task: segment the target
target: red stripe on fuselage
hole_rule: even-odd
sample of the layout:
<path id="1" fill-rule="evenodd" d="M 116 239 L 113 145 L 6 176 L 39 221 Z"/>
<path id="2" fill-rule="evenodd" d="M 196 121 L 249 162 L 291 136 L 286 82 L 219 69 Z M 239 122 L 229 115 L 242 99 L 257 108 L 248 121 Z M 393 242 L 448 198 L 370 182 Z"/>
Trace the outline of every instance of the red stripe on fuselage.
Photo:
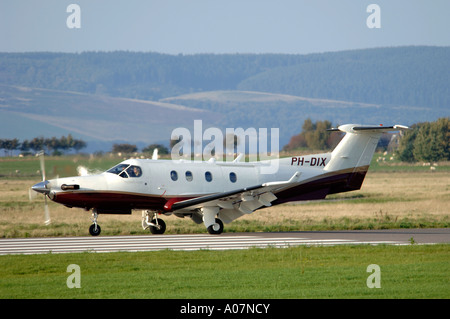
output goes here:
<path id="1" fill-rule="evenodd" d="M 94 191 L 94 192 L 75 191 L 73 192 L 59 192 L 54 196 L 53 201 L 70 207 L 93 208 L 99 208 L 118 209 L 122 208 L 158 210 L 163 210 L 163 207 L 167 200 L 159 196 L 144 195 L 133 193 L 111 192 Z"/>

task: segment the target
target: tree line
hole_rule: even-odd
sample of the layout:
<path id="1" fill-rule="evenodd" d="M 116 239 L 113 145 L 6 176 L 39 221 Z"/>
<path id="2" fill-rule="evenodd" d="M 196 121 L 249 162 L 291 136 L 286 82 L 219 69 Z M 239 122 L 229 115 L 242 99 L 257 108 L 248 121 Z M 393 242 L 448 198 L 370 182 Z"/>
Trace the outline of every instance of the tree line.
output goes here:
<path id="1" fill-rule="evenodd" d="M 418 123 L 411 126 L 410 129 L 399 134 L 386 134 L 381 137 L 378 145 L 378 149 L 385 150 L 389 147 L 397 156 L 401 161 L 408 162 L 413 162 L 422 161 L 427 162 L 446 161 L 450 160 L 450 118 L 441 118 L 434 122 L 430 122 Z M 292 136 L 288 144 L 281 149 L 288 152 L 304 149 L 313 150 L 331 150 L 337 145 L 344 136 L 344 132 L 326 131 L 332 127 L 332 123 L 327 120 L 314 122 L 309 118 L 304 121 L 302 126 L 302 130 L 299 134 Z M 114 144 L 113 148 L 113 152 L 132 153 L 138 150 L 136 145 L 126 144 Z M 160 154 L 169 154 L 169 149 L 163 145 L 157 144 L 152 144 L 141 150 L 144 153 L 152 153 L 155 148 L 158 148 Z M 170 147 L 172 147 L 178 141 L 171 141 Z"/>
<path id="2" fill-rule="evenodd" d="M 438 121 L 418 123 L 411 126 L 410 129 L 400 134 L 398 145 L 394 145 L 394 151 L 400 160 L 406 162 L 415 162 L 419 161 L 428 162 L 446 161 L 450 160 L 450 118 L 439 118 Z M 310 119 L 306 119 L 302 127 L 302 132 L 293 136 L 288 144 L 282 148 L 285 151 L 292 151 L 304 148 L 319 150 L 329 150 L 334 148 L 339 142 L 343 136 L 343 132 L 327 132 L 326 130 L 331 128 L 331 121 L 318 121 L 314 124 Z M 378 146 L 385 150 L 392 140 L 394 135 L 386 135 L 381 138 Z"/>
<path id="3" fill-rule="evenodd" d="M 61 136 L 60 138 L 54 137 L 48 138 L 40 137 L 36 137 L 30 140 L 25 140 L 21 141 L 17 138 L 11 139 L 0 139 L 0 149 L 4 149 L 5 155 L 11 156 L 14 151 L 18 150 L 22 152 L 22 154 L 26 154 L 32 151 L 36 153 L 42 150 L 53 155 L 61 155 L 65 152 L 70 152 L 68 151 L 74 150 L 78 152 L 87 146 L 86 142 L 80 139 L 74 139 L 70 133 L 68 136 Z"/>
<path id="4" fill-rule="evenodd" d="M 399 141 L 394 150 L 400 160 L 406 162 L 415 162 L 420 161 L 429 162 L 446 161 L 450 160 L 450 118 L 440 118 L 433 122 L 425 122 L 412 125 L 410 129 L 400 134 Z M 326 130 L 332 127 L 331 122 L 326 120 L 314 122 L 310 119 L 306 119 L 302 126 L 302 130 L 299 134 L 292 136 L 288 144 L 283 147 L 282 151 L 295 151 L 303 148 L 317 150 L 328 150 L 332 149 L 337 145 L 344 135 L 342 132 L 329 132 Z M 59 138 L 54 137 L 48 138 L 40 137 L 36 137 L 30 140 L 8 139 L 0 139 L 0 149 L 4 149 L 5 155 L 11 156 L 14 151 L 19 150 L 23 153 L 27 153 L 31 150 L 36 153 L 43 150 L 53 155 L 61 155 L 72 150 L 79 151 L 87 145 L 83 140 L 73 138 L 70 134 Z M 113 144 L 112 152 L 130 154 L 138 151 L 137 145 L 122 143 L 124 144 Z M 142 153 L 152 153 L 156 147 L 160 155 L 169 154 L 169 149 L 163 145 L 159 144 L 152 144 L 142 149 Z M 386 148 L 391 141 L 392 135 L 381 139 L 379 146 Z M 174 143 L 170 143 L 172 148 Z"/>

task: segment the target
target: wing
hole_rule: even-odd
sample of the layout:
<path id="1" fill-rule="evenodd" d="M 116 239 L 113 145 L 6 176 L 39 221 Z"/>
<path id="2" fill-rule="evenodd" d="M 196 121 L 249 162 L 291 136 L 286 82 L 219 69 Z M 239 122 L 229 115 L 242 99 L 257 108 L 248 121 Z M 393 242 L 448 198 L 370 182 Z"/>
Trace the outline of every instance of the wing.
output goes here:
<path id="1" fill-rule="evenodd" d="M 263 206 L 271 206 L 271 202 L 277 199 L 275 193 L 281 190 L 289 188 L 297 185 L 301 172 L 296 172 L 289 180 L 265 183 L 249 187 L 234 190 L 185 200 L 177 201 L 177 199 L 169 200 L 164 207 L 166 211 L 171 212 L 196 210 L 203 207 L 213 207 L 215 206 L 220 208 L 219 216 L 226 223 L 228 223 L 244 214 L 248 214 Z"/>

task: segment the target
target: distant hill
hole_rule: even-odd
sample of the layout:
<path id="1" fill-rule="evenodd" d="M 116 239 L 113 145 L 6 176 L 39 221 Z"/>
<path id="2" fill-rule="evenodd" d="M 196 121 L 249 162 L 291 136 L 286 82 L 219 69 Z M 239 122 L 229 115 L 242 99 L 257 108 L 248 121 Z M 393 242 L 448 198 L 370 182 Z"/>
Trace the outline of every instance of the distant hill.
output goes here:
<path id="1" fill-rule="evenodd" d="M 78 54 L 58 53 L 0 53 L 0 137 L 32 138 L 39 135 L 56 136 L 70 133 L 87 141 L 89 145 L 107 150 L 113 141 L 148 144 L 159 142 L 168 145 L 171 131 L 177 127 L 191 128 L 195 119 L 202 119 L 205 127 L 280 128 L 280 147 L 287 143 L 291 136 L 300 132 L 303 121 L 308 117 L 314 120 L 328 120 L 336 125 L 350 122 L 366 124 L 393 123 L 411 124 L 422 121 L 431 121 L 450 114 L 450 47 L 397 47 L 301 55 L 275 54 L 223 54 L 171 55 L 155 53 L 115 52 L 87 52 Z"/>
<path id="2" fill-rule="evenodd" d="M 450 115 L 449 109 L 436 109 L 429 107 L 423 107 L 399 105 L 384 105 L 314 98 L 306 98 L 292 95 L 245 91 L 209 91 L 211 92 L 194 93 L 171 98 L 162 99 L 161 101 L 212 111 L 226 115 L 217 120 L 216 126 L 222 128 L 229 127 L 280 128 L 280 145 L 283 146 L 289 142 L 290 137 L 301 132 L 301 127 L 305 119 L 310 118 L 315 121 L 328 119 L 335 125 L 350 123 L 375 124 L 388 124 L 401 123 L 408 125 L 422 121 L 430 121 L 446 115 Z"/>
<path id="3" fill-rule="evenodd" d="M 255 91 L 286 94 L 305 97 L 340 100 L 367 103 L 405 105 L 443 108 L 450 104 L 450 47 L 419 47 L 382 48 L 302 55 L 282 54 L 221 54 L 173 55 L 153 53 L 118 52 L 87 52 L 78 54 L 58 53 L 0 53 L 0 84 L 51 89 L 157 101 L 162 98 L 203 91 L 230 90 Z"/>
<path id="4" fill-rule="evenodd" d="M 323 98 L 348 101 L 389 105 L 402 105 L 439 108 L 450 107 L 450 48 L 422 47 L 402 47 L 400 48 L 390 48 L 348 51 L 319 55 L 310 61 L 293 66 L 273 68 L 250 77 L 239 83 L 237 89 L 287 94 L 315 98 Z"/>
<path id="5" fill-rule="evenodd" d="M 210 127 L 219 127 L 224 133 L 226 128 L 280 128 L 280 146 L 287 144 L 291 136 L 300 132 L 304 119 L 309 117 L 315 120 L 332 119 L 335 125 L 352 122 L 359 123 L 396 123 L 411 124 L 418 121 L 431 121 L 443 115 L 431 108 L 400 106 L 388 106 L 321 99 L 305 98 L 287 95 L 245 91 L 214 91 L 190 94 L 163 99 L 159 102 L 112 97 L 65 91 L 7 86 L 0 85 L 0 115 L 2 122 L 0 129 L 0 137 L 25 139 L 40 136 L 50 137 L 71 134 L 88 142 L 88 151 L 104 150 L 109 151 L 114 142 L 136 143 L 141 147 L 154 143 L 168 144 L 172 130 L 178 127 L 187 127 L 193 135 L 193 124 L 196 119 L 203 119 L 203 129 Z"/>
<path id="6" fill-rule="evenodd" d="M 195 109 L 174 104 L 95 95 L 83 93 L 33 88 L 8 86 L 0 85 L 0 116 L 2 123 L 0 130 L 0 137 L 26 139 L 39 136 L 50 137 L 71 134 L 93 144 L 97 147 L 106 151 L 111 149 L 112 142 L 130 142 L 146 145 L 158 142 L 169 144 L 172 129 L 176 127 L 192 127 L 195 119 L 202 118 L 209 122 L 214 122 L 220 119 L 222 115 L 211 111 Z M 88 151 L 96 151 L 90 147 Z"/>

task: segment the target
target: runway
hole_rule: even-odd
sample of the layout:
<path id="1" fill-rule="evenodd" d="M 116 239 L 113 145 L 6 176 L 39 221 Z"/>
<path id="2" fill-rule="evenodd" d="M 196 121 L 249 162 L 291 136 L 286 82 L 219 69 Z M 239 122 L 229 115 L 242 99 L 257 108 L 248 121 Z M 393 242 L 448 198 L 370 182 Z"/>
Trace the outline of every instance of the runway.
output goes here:
<path id="1" fill-rule="evenodd" d="M 275 247 L 281 248 L 305 245 L 331 246 L 336 245 L 359 245 L 363 244 L 374 245 L 386 244 L 395 245 L 450 243 L 450 229 L 408 229 L 402 230 L 331 231 L 305 232 L 257 233 L 227 233 L 217 236 L 205 234 L 179 235 L 114 236 L 86 237 L 38 238 L 0 239 L 0 255 L 13 254 L 71 253 L 90 252 L 112 252 L 125 251 L 129 252 L 167 250 L 221 250 Z"/>

